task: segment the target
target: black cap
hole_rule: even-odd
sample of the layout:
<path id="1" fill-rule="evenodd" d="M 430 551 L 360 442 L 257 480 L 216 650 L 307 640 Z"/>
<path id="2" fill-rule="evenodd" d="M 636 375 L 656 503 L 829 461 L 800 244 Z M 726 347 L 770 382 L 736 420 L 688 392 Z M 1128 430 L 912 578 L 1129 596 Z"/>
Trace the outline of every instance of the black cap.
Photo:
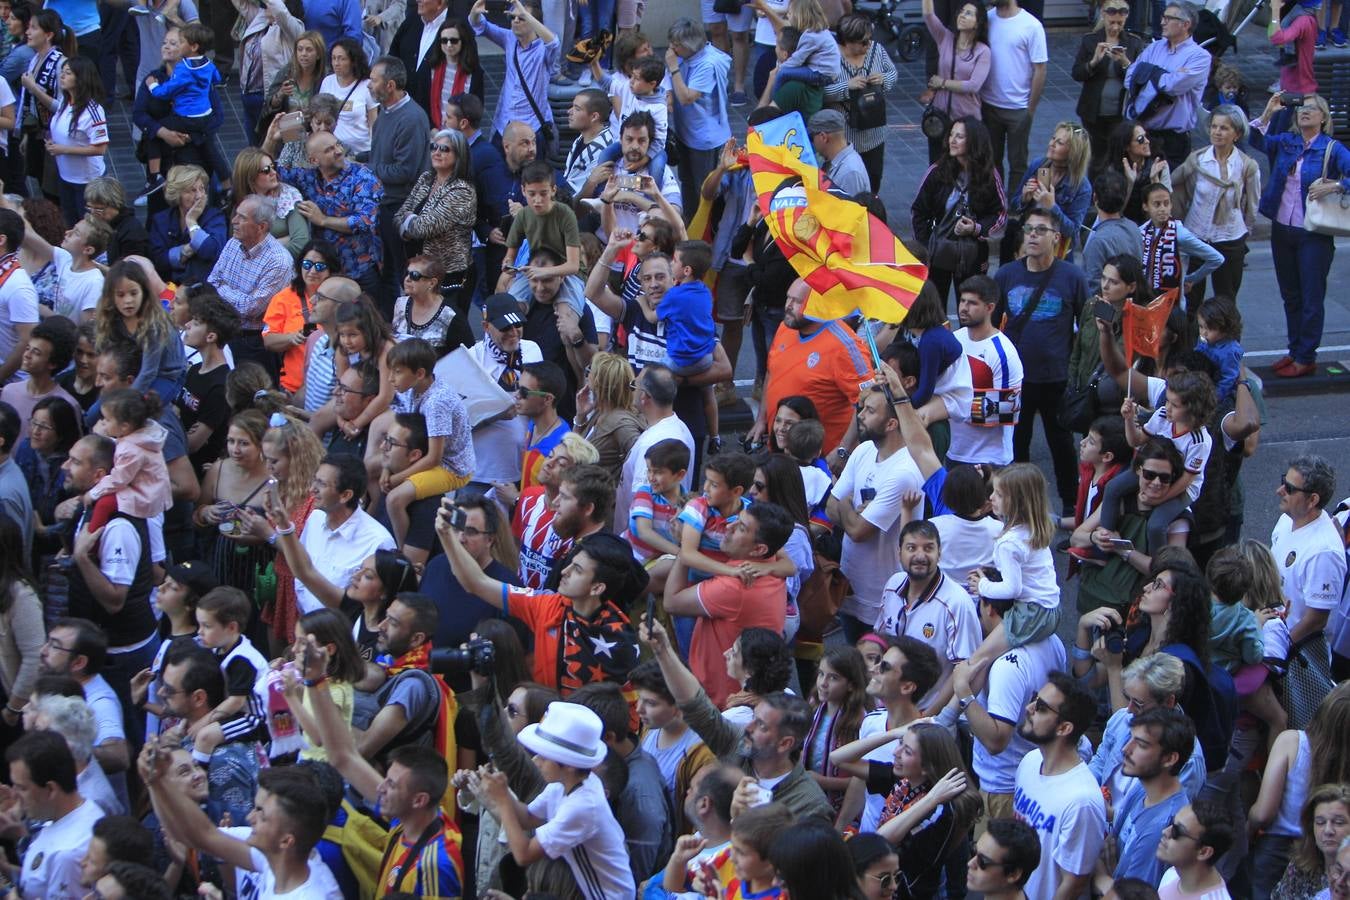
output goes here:
<path id="1" fill-rule="evenodd" d="M 524 319 L 520 311 L 520 303 L 515 297 L 507 293 L 496 293 L 487 298 L 485 309 L 486 320 L 497 330 L 505 330 L 512 327 L 524 325 Z"/>
<path id="2" fill-rule="evenodd" d="M 195 597 L 200 598 L 220 585 L 206 562 L 189 560 L 166 568 L 166 575 L 187 588 Z"/>

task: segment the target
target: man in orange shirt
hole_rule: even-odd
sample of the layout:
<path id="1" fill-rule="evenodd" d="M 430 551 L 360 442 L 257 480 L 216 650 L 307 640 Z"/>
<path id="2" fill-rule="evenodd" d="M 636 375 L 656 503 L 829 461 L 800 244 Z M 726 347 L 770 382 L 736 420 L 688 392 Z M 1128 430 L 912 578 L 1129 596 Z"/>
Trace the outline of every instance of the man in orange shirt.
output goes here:
<path id="1" fill-rule="evenodd" d="M 798 279 L 787 290 L 783 321 L 770 345 L 763 396 L 758 418 L 750 433 L 751 438 L 763 437 L 780 401 L 789 396 L 800 395 L 808 398 L 815 404 L 825 431 L 824 448 L 831 449 L 829 460 L 836 468 L 841 466 L 857 442 L 854 409 L 861 391 L 873 385 L 875 375 L 863 340 L 841 320 L 815 321 L 806 317 L 805 309 L 811 290 L 805 281 Z"/>
<path id="2" fill-rule="evenodd" d="M 763 627 L 782 635 L 787 602 L 784 578 L 766 574 L 769 564 L 791 536 L 795 525 L 785 509 L 770 502 L 758 502 L 745 509 L 728 527 L 721 547 L 730 564 L 751 577 L 747 581 L 737 576 L 718 575 L 689 586 L 687 567 L 677 559 L 666 582 L 665 608 L 669 614 L 698 617 L 690 649 L 690 667 L 714 703 L 720 708 L 728 695 L 741 688 L 727 673 L 724 655 L 745 628 Z"/>

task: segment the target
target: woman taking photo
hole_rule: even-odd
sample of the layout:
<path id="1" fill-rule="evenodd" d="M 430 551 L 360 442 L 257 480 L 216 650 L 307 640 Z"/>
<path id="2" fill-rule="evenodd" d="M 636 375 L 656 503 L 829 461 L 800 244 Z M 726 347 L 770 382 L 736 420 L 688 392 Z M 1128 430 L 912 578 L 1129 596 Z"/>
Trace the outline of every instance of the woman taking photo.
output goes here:
<path id="1" fill-rule="evenodd" d="M 1076 112 L 1088 134 L 1091 152 L 1091 173 L 1093 178 L 1105 165 L 1108 140 L 1112 129 L 1122 121 L 1126 93 L 1125 72 L 1146 46 L 1142 38 L 1125 30 L 1131 7 L 1126 0 L 1107 0 L 1101 6 L 1096 29 L 1082 37 L 1071 71 L 1072 78 L 1082 84 Z"/>
<path id="2" fill-rule="evenodd" d="M 152 260 L 159 275 L 167 282 L 186 284 L 206 281 L 229 237 L 227 223 L 223 212 L 213 204 L 208 204 L 208 179 L 205 170 L 195 165 L 178 165 L 169 170 L 163 191 L 168 208 L 151 217 L 150 226 Z"/>
<path id="3" fill-rule="evenodd" d="M 66 497 L 64 464 L 73 445 L 83 433 L 76 411 L 67 400 L 59 396 L 47 396 L 36 403 L 29 419 L 28 436 L 19 442 L 13 457 L 28 484 L 34 514 L 33 559 L 28 563 L 35 566 L 38 559 L 61 550 L 61 533 L 65 526 L 55 516 L 56 507 Z"/>
<path id="4" fill-rule="evenodd" d="M 1328 102 L 1317 94 L 1308 94 L 1294 113 L 1294 126 L 1290 132 L 1267 134 L 1270 120 L 1287 96 L 1282 92 L 1272 96 L 1261 116 L 1252 122 L 1251 143 L 1256 150 L 1265 150 L 1270 160 L 1270 179 L 1261 197 L 1259 211 L 1272 221 L 1271 245 L 1276 276 L 1284 305 L 1289 353 L 1271 366 L 1278 377 L 1295 378 L 1312 374 L 1316 369 L 1316 353 L 1322 337 L 1327 281 L 1335 251 L 1333 236 L 1308 231 L 1303 227 L 1307 201 L 1342 195 L 1350 188 L 1350 149 L 1330 137 L 1332 126 Z M 1297 164 L 1299 173 L 1298 184 L 1291 186 L 1289 176 Z"/>
<path id="5" fill-rule="evenodd" d="M 445 274 L 435 258 L 425 255 L 418 255 L 409 260 L 403 282 L 404 294 L 396 300 L 393 315 L 393 337 L 398 343 L 415 337 L 425 340 L 436 350 L 438 357 L 460 346 L 472 346 L 474 341 L 465 315 L 460 315 L 450 300 L 439 289 Z"/>
<path id="6" fill-rule="evenodd" d="M 311 99 L 321 91 L 320 86 L 328 73 L 327 61 L 328 49 L 320 32 L 309 30 L 296 37 L 290 50 L 288 62 L 278 71 L 267 88 L 264 111 L 273 115 L 289 112 L 308 110 Z M 304 159 L 303 147 L 290 151 L 292 155 Z M 290 164 L 284 155 L 280 161 L 283 165 Z M 300 143 L 292 140 L 291 144 Z"/>
<path id="7" fill-rule="evenodd" d="M 468 93 L 484 99 L 485 76 L 480 64 L 475 32 L 463 18 L 447 17 L 441 26 L 436 42 L 429 51 L 433 66 L 431 79 L 429 116 L 432 128 L 437 131 L 450 126 L 443 122 L 444 109 L 452 96 Z"/>
<path id="8" fill-rule="evenodd" d="M 455 310 L 466 315 L 473 290 L 472 231 L 477 213 L 477 192 L 471 180 L 469 150 L 463 134 L 454 128 L 437 131 L 431 142 L 431 170 L 420 175 L 394 218 L 401 236 L 407 241 L 420 246 L 418 252 L 435 260 L 443 274 L 432 287 L 454 300 Z"/>
<path id="9" fill-rule="evenodd" d="M 1118 172 L 1124 176 L 1128 189 L 1123 215 L 1140 226 L 1150 220 L 1144 208 L 1144 198 L 1149 184 L 1160 183 L 1171 189 L 1171 175 L 1165 157 L 1155 156 L 1146 129 L 1134 119 L 1124 119 L 1110 131 L 1101 168 Z"/>
<path id="10" fill-rule="evenodd" d="M 988 15 L 983 3 L 964 3 L 957 11 L 954 34 L 936 14 L 932 0 L 924 0 L 922 7 L 926 26 L 938 48 L 938 70 L 928 79 L 927 91 L 920 95 L 920 102 L 929 104 L 950 122 L 965 118 L 979 119 L 981 114 L 980 91 L 988 77 L 992 62 L 992 53 L 988 43 Z M 936 162 L 948 148 L 941 138 L 929 138 L 929 164 Z"/>
<path id="11" fill-rule="evenodd" d="M 234 162 L 232 182 L 235 187 L 236 203 L 251 194 L 266 196 L 276 200 L 277 211 L 271 227 L 271 234 L 284 245 L 294 258 L 299 259 L 302 251 L 310 240 L 309 221 L 294 208 L 303 198 L 296 188 L 280 181 L 275 158 L 256 147 L 247 147 L 239 152 Z"/>
<path id="12" fill-rule="evenodd" d="M 330 51 L 330 72 L 321 83 L 319 92 L 331 94 L 339 99 L 340 110 L 334 132 L 345 147 L 350 148 L 353 158 L 362 163 L 368 160 L 371 136 L 370 131 L 379 109 L 369 93 L 369 65 L 360 43 L 353 38 L 344 37 L 335 42 Z"/>
<path id="13" fill-rule="evenodd" d="M 1064 242 L 1056 256 L 1072 260 L 1074 251 L 1081 243 L 1080 236 L 1092 200 L 1092 189 L 1087 177 L 1090 154 L 1087 132 L 1077 123 L 1061 122 L 1056 127 L 1048 146 L 1046 155 L 1032 162 L 1018 188 L 1017 221 L 1033 209 L 1054 210 L 1062 223 L 1060 240 Z"/>
<path id="14" fill-rule="evenodd" d="M 634 393 L 632 388 L 634 373 L 627 359 L 616 354 L 601 351 L 593 357 L 588 368 L 586 383 L 577 394 L 577 418 L 573 429 L 593 445 L 599 453 L 598 465 L 617 476 L 633 445 L 643 430 L 643 424 L 633 411 Z"/>
<path id="15" fill-rule="evenodd" d="M 1004 226 L 1007 202 L 999 172 L 994 163 L 988 130 L 976 117 L 966 116 L 952 122 L 944 140 L 945 151 L 924 175 L 911 208 L 912 225 L 916 241 L 928 248 L 929 281 L 933 282 L 945 307 L 950 290 L 970 275 L 987 271 L 989 254 L 988 235 Z"/>
<path id="16" fill-rule="evenodd" d="M 896 83 L 898 75 L 888 52 L 872 39 L 872 21 L 866 15 L 851 13 L 839 19 L 836 31 L 841 47 L 841 66 L 838 78 L 824 88 L 825 101 L 849 104 L 866 90 L 878 90 L 887 95 Z M 847 140 L 860 155 L 867 170 L 872 193 L 880 192 L 884 170 L 886 130 L 883 126 L 856 130 L 851 124 L 846 129 Z"/>
<path id="17" fill-rule="evenodd" d="M 1225 262 L 1208 277 L 1199 281 L 1187 292 L 1186 308 L 1192 321 L 1201 301 L 1210 296 L 1223 296 L 1236 300 L 1241 286 L 1248 237 L 1254 225 L 1260 193 L 1260 170 L 1256 160 L 1235 147 L 1246 137 L 1248 129 L 1245 114 L 1235 105 L 1220 105 L 1211 112 L 1208 130 L 1210 145 L 1193 152 L 1173 174 L 1173 212 L 1194 234 L 1219 251 Z M 1206 290 L 1206 280 L 1211 280 L 1212 290 Z M 1192 260 L 1192 269 L 1200 264 L 1198 260 Z"/>
<path id="18" fill-rule="evenodd" d="M 23 533 L 19 525 L 7 516 L 0 516 L 0 684 L 5 696 L 4 710 L 0 714 L 8 730 L 17 728 L 22 710 L 31 695 L 39 674 L 39 657 L 46 640 L 42 603 L 37 594 L 36 585 L 23 558 Z"/>
<path id="19" fill-rule="evenodd" d="M 281 356 L 280 387 L 293 394 L 303 385 L 307 337 L 315 325 L 313 317 L 313 299 L 321 284 L 329 278 L 341 274 L 341 261 L 337 248 L 327 240 L 311 240 L 303 248 L 295 264 L 295 275 L 290 285 L 271 298 L 263 318 L 266 329 L 262 337 L 266 349 Z"/>
<path id="20" fill-rule="evenodd" d="M 1288 866 L 1271 895 L 1272 900 L 1313 900 L 1328 888 L 1328 875 L 1342 842 L 1350 835 L 1350 784 L 1325 784 L 1310 790 L 1300 816 L 1301 833 Z"/>

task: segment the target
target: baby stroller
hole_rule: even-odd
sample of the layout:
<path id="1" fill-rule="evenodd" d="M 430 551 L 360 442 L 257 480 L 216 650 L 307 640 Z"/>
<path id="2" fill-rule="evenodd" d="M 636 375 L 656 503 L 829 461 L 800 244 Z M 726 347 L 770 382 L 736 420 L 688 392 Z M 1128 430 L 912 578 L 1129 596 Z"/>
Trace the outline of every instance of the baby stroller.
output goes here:
<path id="1" fill-rule="evenodd" d="M 1200 11 L 1193 38 L 1199 45 L 1208 49 L 1216 60 L 1230 49 L 1235 49 L 1237 45 L 1237 36 L 1260 12 L 1267 0 L 1209 0 Z"/>
<path id="2" fill-rule="evenodd" d="M 923 17 L 920 0 L 858 0 L 854 5 L 854 11 L 866 15 L 874 21 L 874 39 L 881 43 L 897 62 L 911 62 L 926 54 L 926 44 L 930 39 Z"/>

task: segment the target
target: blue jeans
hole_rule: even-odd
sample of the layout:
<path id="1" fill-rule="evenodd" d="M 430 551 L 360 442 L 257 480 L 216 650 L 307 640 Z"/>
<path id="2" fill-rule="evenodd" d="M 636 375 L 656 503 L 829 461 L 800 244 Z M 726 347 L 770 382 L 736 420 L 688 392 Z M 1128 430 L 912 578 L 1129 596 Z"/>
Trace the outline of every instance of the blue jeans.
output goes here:
<path id="1" fill-rule="evenodd" d="M 784 306 L 766 306 L 756 302 L 752 307 L 751 332 L 756 361 L 756 380 L 763 380 L 767 369 L 767 356 L 770 344 L 783 320 L 784 314 Z"/>
<path id="2" fill-rule="evenodd" d="M 1248 860 L 1248 876 L 1250 880 L 1250 895 L 1253 900 L 1268 900 L 1283 875 L 1289 860 L 1295 838 L 1281 835 L 1262 834 L 1253 842 Z"/>
<path id="3" fill-rule="evenodd" d="M 616 8 L 616 0 L 589 0 L 584 7 L 578 8 L 576 41 L 595 36 L 602 30 L 613 32 L 614 28 Z M 562 51 L 564 55 L 572 48 L 564 47 Z"/>
<path id="4" fill-rule="evenodd" d="M 61 179 L 58 183 L 58 194 L 66 226 L 72 229 L 86 214 L 85 194 L 86 185 L 71 183 Z"/>
<path id="5" fill-rule="evenodd" d="M 1276 276 L 1285 311 L 1289 354 L 1295 362 L 1303 364 L 1313 363 L 1322 337 L 1325 313 L 1325 298 L 1328 277 L 1335 251 L 1332 237 L 1277 223 L 1272 223 L 1271 244 Z"/>
<path id="6" fill-rule="evenodd" d="M 242 92 L 242 100 L 245 117 L 245 135 L 252 139 L 259 122 L 264 107 L 264 92 Z"/>

